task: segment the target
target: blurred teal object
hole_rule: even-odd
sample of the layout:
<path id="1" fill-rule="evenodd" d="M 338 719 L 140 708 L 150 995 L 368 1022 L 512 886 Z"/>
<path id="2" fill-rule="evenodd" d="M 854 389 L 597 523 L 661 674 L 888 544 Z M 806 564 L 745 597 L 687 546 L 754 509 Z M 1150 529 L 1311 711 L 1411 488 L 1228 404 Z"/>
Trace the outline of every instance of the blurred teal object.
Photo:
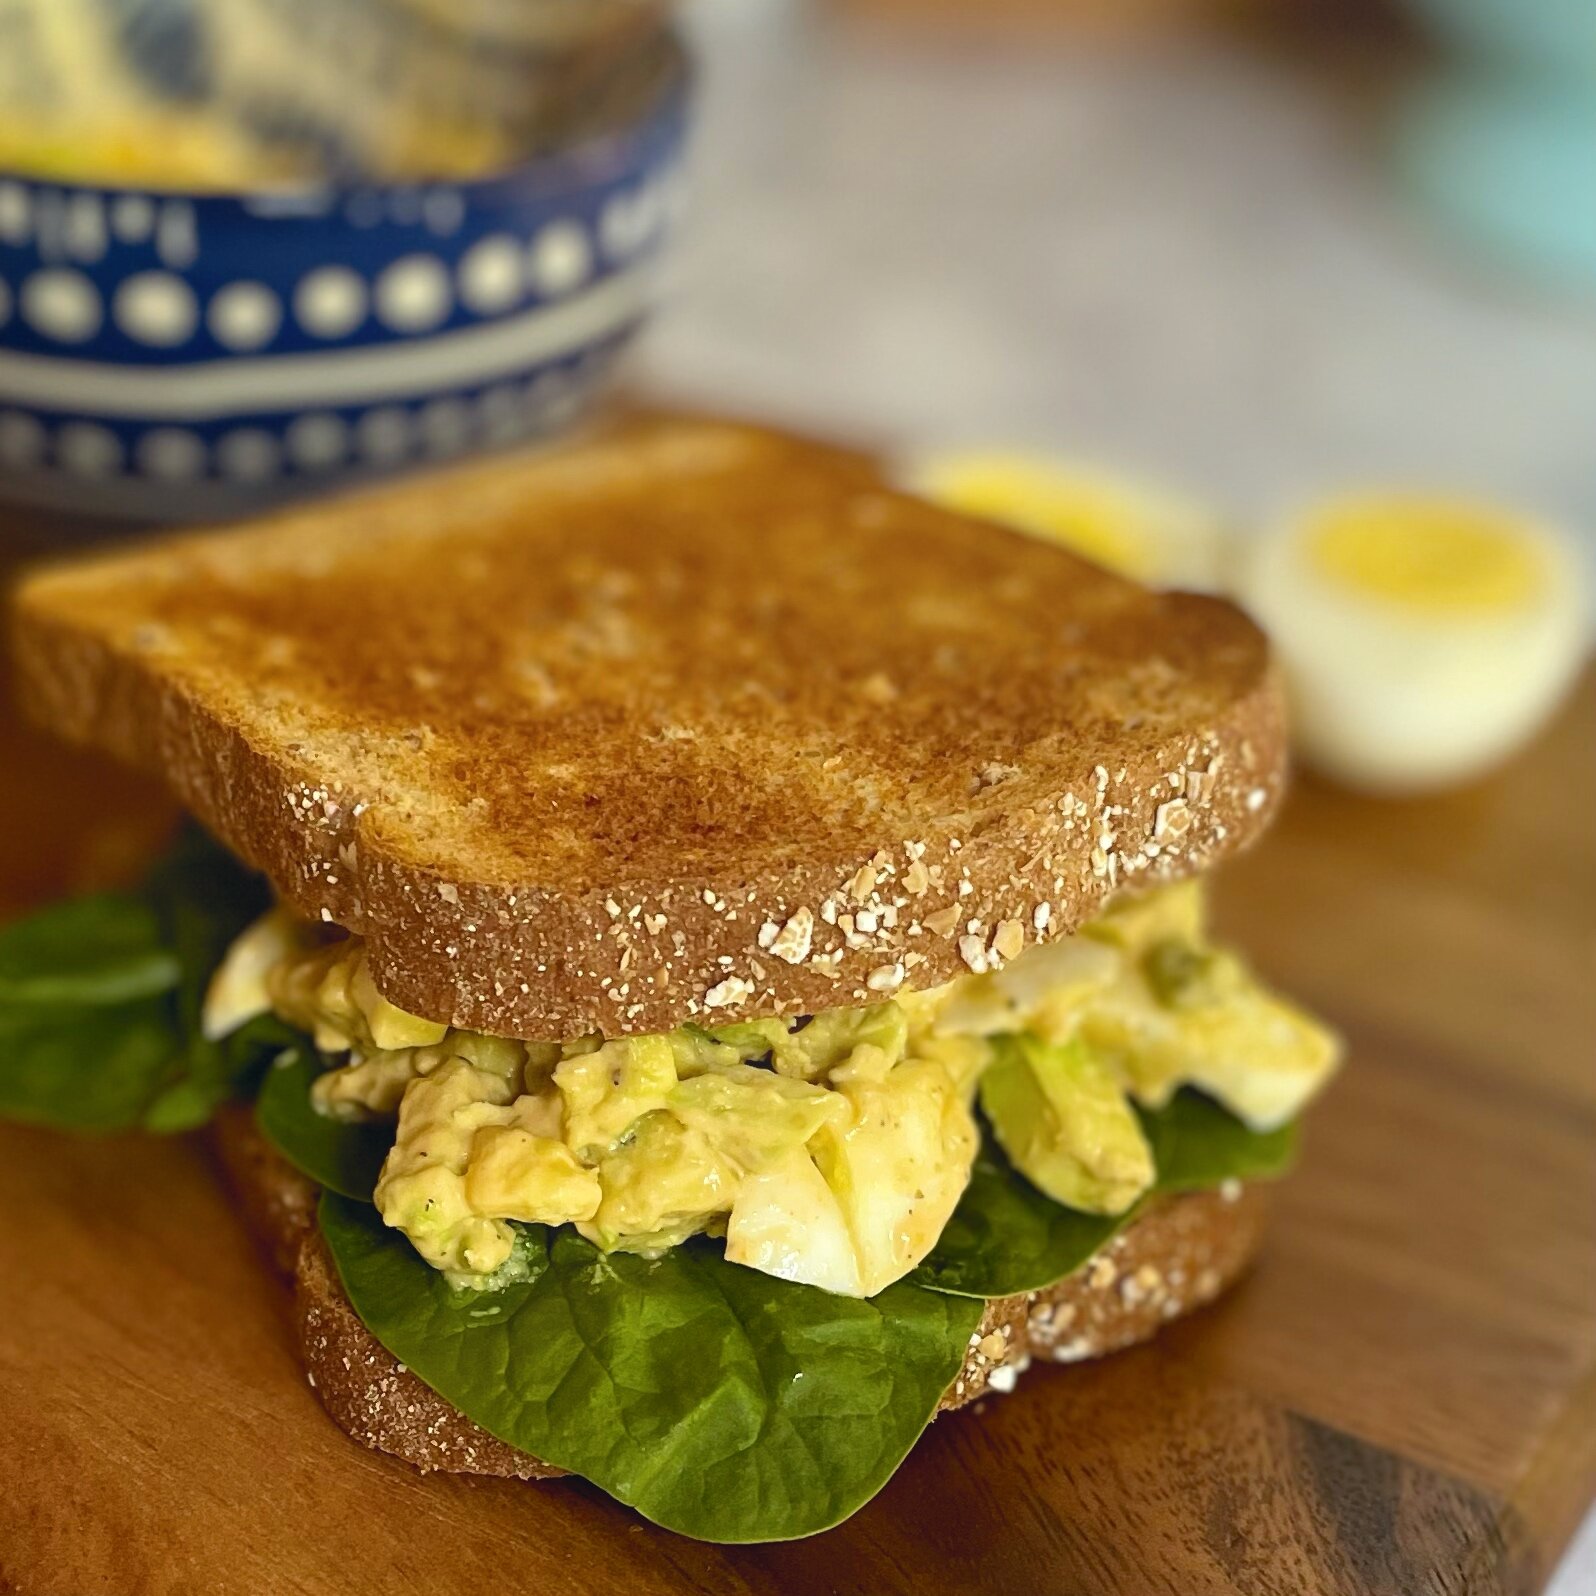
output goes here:
<path id="1" fill-rule="evenodd" d="M 1409 0 L 1452 48 L 1453 64 L 1411 92 L 1397 127 L 1396 159 L 1403 179 L 1430 210 L 1455 229 L 1488 249 L 1545 277 L 1596 283 L 1596 0 Z"/>
<path id="2" fill-rule="evenodd" d="M 1424 16 L 1437 32 L 1464 54 L 1548 76 L 1568 75 L 1596 83 L 1596 7 L 1588 0 L 1409 0 L 1410 7 Z"/>

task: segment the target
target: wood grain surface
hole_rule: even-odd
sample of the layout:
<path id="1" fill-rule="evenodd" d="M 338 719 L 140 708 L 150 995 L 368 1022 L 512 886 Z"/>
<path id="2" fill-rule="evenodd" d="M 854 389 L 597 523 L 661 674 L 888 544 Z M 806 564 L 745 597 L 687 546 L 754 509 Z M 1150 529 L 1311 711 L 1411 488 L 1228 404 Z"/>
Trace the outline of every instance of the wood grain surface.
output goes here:
<path id="1" fill-rule="evenodd" d="M 1373 804 L 1301 782 L 1271 839 L 1223 874 L 1219 917 L 1269 975 L 1342 1026 L 1352 1045 L 1348 1069 L 1313 1117 L 1304 1168 L 1280 1190 L 1265 1260 L 1235 1296 L 1143 1349 L 1091 1366 L 1034 1368 L 1014 1395 L 938 1422 L 882 1496 L 841 1529 L 803 1543 L 722 1550 L 655 1531 L 587 1486 L 426 1477 L 349 1442 L 322 1414 L 291 1349 L 286 1296 L 255 1254 L 196 1142 L 88 1141 L 0 1126 L 0 1590 L 42 1596 L 478 1593 L 1046 1593 L 1468 1596 L 1537 1590 L 1596 1485 L 1596 678 L 1518 767 L 1467 793 L 1425 803 Z M 152 844 L 171 814 L 150 788 L 35 741 L 0 716 L 0 915 L 62 887 L 115 877 Z"/>

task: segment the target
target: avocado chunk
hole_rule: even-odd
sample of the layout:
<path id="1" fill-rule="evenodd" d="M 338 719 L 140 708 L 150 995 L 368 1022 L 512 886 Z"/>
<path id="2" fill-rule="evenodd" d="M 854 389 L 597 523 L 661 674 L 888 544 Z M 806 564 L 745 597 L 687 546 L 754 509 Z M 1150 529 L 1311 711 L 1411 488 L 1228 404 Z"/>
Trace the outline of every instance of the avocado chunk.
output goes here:
<path id="1" fill-rule="evenodd" d="M 1071 1208 L 1090 1213 L 1124 1213 L 1152 1184 L 1156 1173 L 1152 1151 L 1117 1076 L 1080 1039 L 1052 1047 L 1022 1034 L 1004 1039 L 980 1086 L 980 1103 L 1009 1159 L 1042 1193 Z"/>
<path id="2" fill-rule="evenodd" d="M 907 1016 L 896 1002 L 819 1012 L 798 1024 L 767 1020 L 719 1028 L 711 1034 L 716 1041 L 737 1046 L 744 1058 L 768 1055 L 772 1067 L 781 1076 L 809 1082 L 822 1080 L 832 1069 L 848 1061 L 862 1045 L 879 1048 L 889 1064 L 903 1057 L 908 1041 Z"/>

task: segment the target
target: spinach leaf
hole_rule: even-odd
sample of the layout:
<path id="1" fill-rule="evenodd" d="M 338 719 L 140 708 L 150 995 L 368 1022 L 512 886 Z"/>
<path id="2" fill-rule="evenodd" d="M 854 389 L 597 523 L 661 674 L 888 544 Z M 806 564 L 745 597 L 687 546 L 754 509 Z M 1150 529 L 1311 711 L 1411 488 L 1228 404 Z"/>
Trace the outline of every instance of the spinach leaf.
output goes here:
<path id="1" fill-rule="evenodd" d="M 983 1305 L 899 1282 L 871 1300 L 840 1297 L 725 1262 L 717 1247 L 695 1240 L 653 1261 L 622 1253 L 604 1255 L 571 1232 L 523 1227 L 531 1278 L 486 1297 L 456 1294 L 369 1205 L 326 1194 L 320 1222 L 356 1313 L 384 1346 L 452 1404 L 504 1441 L 585 1477 L 658 1524 L 698 1539 L 733 1542 L 791 1539 L 825 1530 L 855 1511 L 883 1485 L 915 1442 L 960 1367 Z"/>
<path id="2" fill-rule="evenodd" d="M 252 1086 L 267 1061 L 294 1037 L 271 1016 L 262 1016 L 220 1041 L 207 1040 L 202 1031 L 202 1008 L 210 979 L 233 939 L 270 905 L 267 885 L 199 827 L 190 824 L 147 878 L 141 893 L 160 919 L 166 943 L 179 963 L 180 977 L 171 1005 L 174 1049 L 170 1078 L 143 1113 L 142 1128 L 157 1132 L 180 1132 L 206 1123 L 221 1104 Z"/>
<path id="3" fill-rule="evenodd" d="M 257 1023 L 218 1043 L 205 1040 L 199 1025 L 206 984 L 230 941 L 266 905 L 265 885 L 195 827 L 191 828 L 136 892 L 93 896 L 48 908 L 0 930 L 0 1115 L 67 1129 L 109 1131 L 136 1127 L 175 1132 L 204 1122 L 220 1102 L 235 1094 L 265 1062 L 274 1036 Z"/>
<path id="4" fill-rule="evenodd" d="M 1081 1267 L 1140 1211 L 1147 1199 L 1120 1216 L 1089 1215 L 1062 1206 L 1035 1189 L 1008 1161 L 994 1137 L 988 1134 L 963 1197 L 930 1255 L 909 1278 L 926 1288 L 960 1295 L 991 1297 L 1045 1289 Z M 1151 1196 L 1208 1188 L 1230 1178 L 1259 1179 L 1280 1175 L 1290 1167 L 1298 1138 L 1295 1123 L 1265 1134 L 1253 1131 L 1203 1094 L 1186 1088 L 1159 1110 L 1138 1110 L 1159 1170 Z"/>
<path id="5" fill-rule="evenodd" d="M 306 1038 L 300 1037 L 265 1073 L 256 1105 L 256 1122 L 269 1141 L 306 1176 L 338 1194 L 369 1203 L 383 1161 L 394 1140 L 395 1129 L 392 1123 L 343 1121 L 318 1113 L 311 1102 L 311 1086 L 322 1070 L 321 1057 Z"/>
<path id="6" fill-rule="evenodd" d="M 1270 1132 L 1255 1132 L 1206 1095 L 1190 1088 L 1179 1091 L 1162 1110 L 1140 1112 L 1158 1170 L 1157 1191 L 1170 1193 L 1215 1187 L 1227 1179 L 1267 1179 L 1285 1174 L 1295 1160 L 1299 1127 L 1295 1121 Z"/>
<path id="7" fill-rule="evenodd" d="M 209 1042 L 196 1033 L 184 1041 L 180 1030 L 178 1050 L 171 1058 L 166 1081 L 149 1103 L 138 1122 L 141 1128 L 154 1133 L 179 1133 L 207 1123 L 221 1103 L 252 1094 L 270 1061 L 296 1040 L 295 1034 L 270 1015 L 261 1015 L 218 1042 Z"/>
<path id="8" fill-rule="evenodd" d="M 178 960 L 165 942 L 160 920 L 150 905 L 131 895 L 100 894 L 54 905 L 25 920 L 0 929 L 0 1014 L 15 1008 L 59 1005 L 102 1006 L 129 1001 L 174 989 L 181 975 Z"/>
<path id="9" fill-rule="evenodd" d="M 918 1284 L 939 1291 L 982 1299 L 1043 1289 L 1085 1264 L 1130 1219 L 1130 1214 L 1115 1216 L 1093 1215 L 1065 1207 L 1036 1189 L 1014 1168 L 994 1136 L 988 1133 L 974 1165 L 971 1181 L 932 1252 L 909 1277 Z"/>
<path id="10" fill-rule="evenodd" d="M 170 1072 L 173 1054 L 168 998 L 158 995 L 116 1003 L 77 1007 L 59 1004 L 0 1004 L 0 1116 L 29 1123 L 94 1132 L 114 1131 L 138 1125 Z"/>
<path id="11" fill-rule="evenodd" d="M 189 824 L 147 877 L 139 895 L 153 907 L 163 929 L 165 943 L 179 964 L 178 1019 L 187 1037 L 200 1037 L 202 1005 L 210 979 L 233 940 L 271 904 L 270 892 L 263 878 L 248 870 L 237 858 L 196 825 Z"/>

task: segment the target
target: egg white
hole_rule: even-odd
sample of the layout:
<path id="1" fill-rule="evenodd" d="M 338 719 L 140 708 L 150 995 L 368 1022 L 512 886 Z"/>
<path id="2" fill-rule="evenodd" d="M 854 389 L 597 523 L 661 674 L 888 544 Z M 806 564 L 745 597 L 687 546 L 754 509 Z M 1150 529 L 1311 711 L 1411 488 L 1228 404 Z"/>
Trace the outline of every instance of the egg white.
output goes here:
<path id="1" fill-rule="evenodd" d="M 1406 601 L 1336 575 L 1315 552 L 1312 509 L 1283 520 L 1274 531 L 1253 541 L 1238 558 L 1237 596 L 1270 634 L 1287 677 L 1296 742 L 1307 761 L 1345 785 L 1390 795 L 1431 790 L 1474 778 L 1509 757 L 1540 728 L 1566 691 L 1589 646 L 1584 577 L 1578 558 L 1562 538 L 1529 518 L 1500 512 L 1493 528 L 1529 557 L 1535 574 L 1528 591 L 1503 604 L 1473 607 Z"/>

